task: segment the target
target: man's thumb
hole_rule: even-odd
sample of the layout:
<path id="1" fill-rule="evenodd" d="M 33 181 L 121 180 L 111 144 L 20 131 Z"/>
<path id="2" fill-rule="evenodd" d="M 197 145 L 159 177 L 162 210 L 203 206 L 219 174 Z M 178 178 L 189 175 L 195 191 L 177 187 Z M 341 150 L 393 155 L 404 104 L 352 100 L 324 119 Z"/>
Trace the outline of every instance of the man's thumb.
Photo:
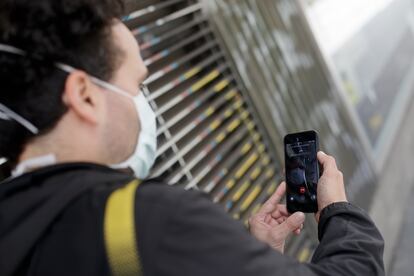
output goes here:
<path id="1" fill-rule="evenodd" d="M 286 221 L 281 224 L 280 223 L 280 228 L 278 230 L 282 232 L 286 236 L 288 235 L 297 229 L 299 229 L 304 222 L 305 221 L 305 217 L 304 213 L 300 212 L 296 212 L 287 218 Z"/>

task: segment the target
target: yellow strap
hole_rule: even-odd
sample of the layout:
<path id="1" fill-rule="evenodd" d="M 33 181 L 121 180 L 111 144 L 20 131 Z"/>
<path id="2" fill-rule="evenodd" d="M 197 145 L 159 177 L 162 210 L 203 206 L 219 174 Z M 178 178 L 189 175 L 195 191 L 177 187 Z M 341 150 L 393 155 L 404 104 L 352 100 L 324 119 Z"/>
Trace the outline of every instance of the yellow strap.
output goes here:
<path id="1" fill-rule="evenodd" d="M 134 180 L 125 186 L 114 191 L 109 197 L 106 205 L 104 223 L 104 235 L 107 254 L 111 270 L 113 276 L 134 275 L 142 275 L 142 270 L 137 247 L 137 242 L 135 224 L 135 192 L 140 183 L 139 180 Z"/>

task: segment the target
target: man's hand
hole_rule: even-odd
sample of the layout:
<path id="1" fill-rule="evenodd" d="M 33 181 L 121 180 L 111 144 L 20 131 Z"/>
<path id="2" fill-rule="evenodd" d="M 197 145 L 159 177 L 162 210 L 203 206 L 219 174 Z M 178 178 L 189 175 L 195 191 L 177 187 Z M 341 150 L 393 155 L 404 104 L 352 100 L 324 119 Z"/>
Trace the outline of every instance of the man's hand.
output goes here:
<path id="1" fill-rule="evenodd" d="M 343 176 L 342 172 L 338 170 L 335 159 L 333 157 L 326 154 L 322 152 L 318 152 L 318 159 L 321 165 L 323 173 L 319 180 L 317 189 L 318 211 L 315 216 L 317 221 L 319 222 L 319 217 L 320 213 L 324 208 L 333 203 L 340 202 L 347 202 L 344 184 Z"/>
<path id="2" fill-rule="evenodd" d="M 281 198 L 285 195 L 286 189 L 286 183 L 282 182 L 276 191 L 268 200 L 257 213 L 249 219 L 250 232 L 258 239 L 266 243 L 283 254 L 286 238 L 292 233 L 299 235 L 305 219 L 305 215 L 301 212 L 297 212 L 292 215 L 288 213 L 285 205 L 279 204 Z"/>

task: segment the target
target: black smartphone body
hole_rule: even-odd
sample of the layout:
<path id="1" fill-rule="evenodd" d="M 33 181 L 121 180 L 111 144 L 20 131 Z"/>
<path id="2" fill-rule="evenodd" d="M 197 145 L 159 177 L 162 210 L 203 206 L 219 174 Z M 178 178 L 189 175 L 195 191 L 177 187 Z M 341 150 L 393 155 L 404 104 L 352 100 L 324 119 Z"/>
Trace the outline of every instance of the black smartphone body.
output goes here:
<path id="1" fill-rule="evenodd" d="M 285 159 L 286 187 L 286 201 L 288 212 L 293 213 L 299 211 L 307 213 L 314 213 L 318 211 L 317 198 L 317 185 L 319 178 L 319 165 L 317 157 L 317 154 L 319 150 L 319 143 L 318 134 L 314 131 L 307 131 L 305 132 L 295 133 L 286 135 L 284 139 Z"/>

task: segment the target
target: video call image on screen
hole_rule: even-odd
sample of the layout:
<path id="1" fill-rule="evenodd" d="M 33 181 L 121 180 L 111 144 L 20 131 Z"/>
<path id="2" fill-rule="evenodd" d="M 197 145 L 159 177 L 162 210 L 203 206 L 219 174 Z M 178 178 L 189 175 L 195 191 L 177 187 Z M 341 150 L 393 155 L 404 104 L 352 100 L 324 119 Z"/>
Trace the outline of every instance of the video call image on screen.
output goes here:
<path id="1" fill-rule="evenodd" d="M 305 142 L 299 142 L 286 145 L 286 153 L 287 157 L 286 162 L 286 178 L 288 186 L 288 200 L 295 202 L 316 201 L 316 194 L 318 178 L 316 151 L 316 141 L 307 141 Z"/>

